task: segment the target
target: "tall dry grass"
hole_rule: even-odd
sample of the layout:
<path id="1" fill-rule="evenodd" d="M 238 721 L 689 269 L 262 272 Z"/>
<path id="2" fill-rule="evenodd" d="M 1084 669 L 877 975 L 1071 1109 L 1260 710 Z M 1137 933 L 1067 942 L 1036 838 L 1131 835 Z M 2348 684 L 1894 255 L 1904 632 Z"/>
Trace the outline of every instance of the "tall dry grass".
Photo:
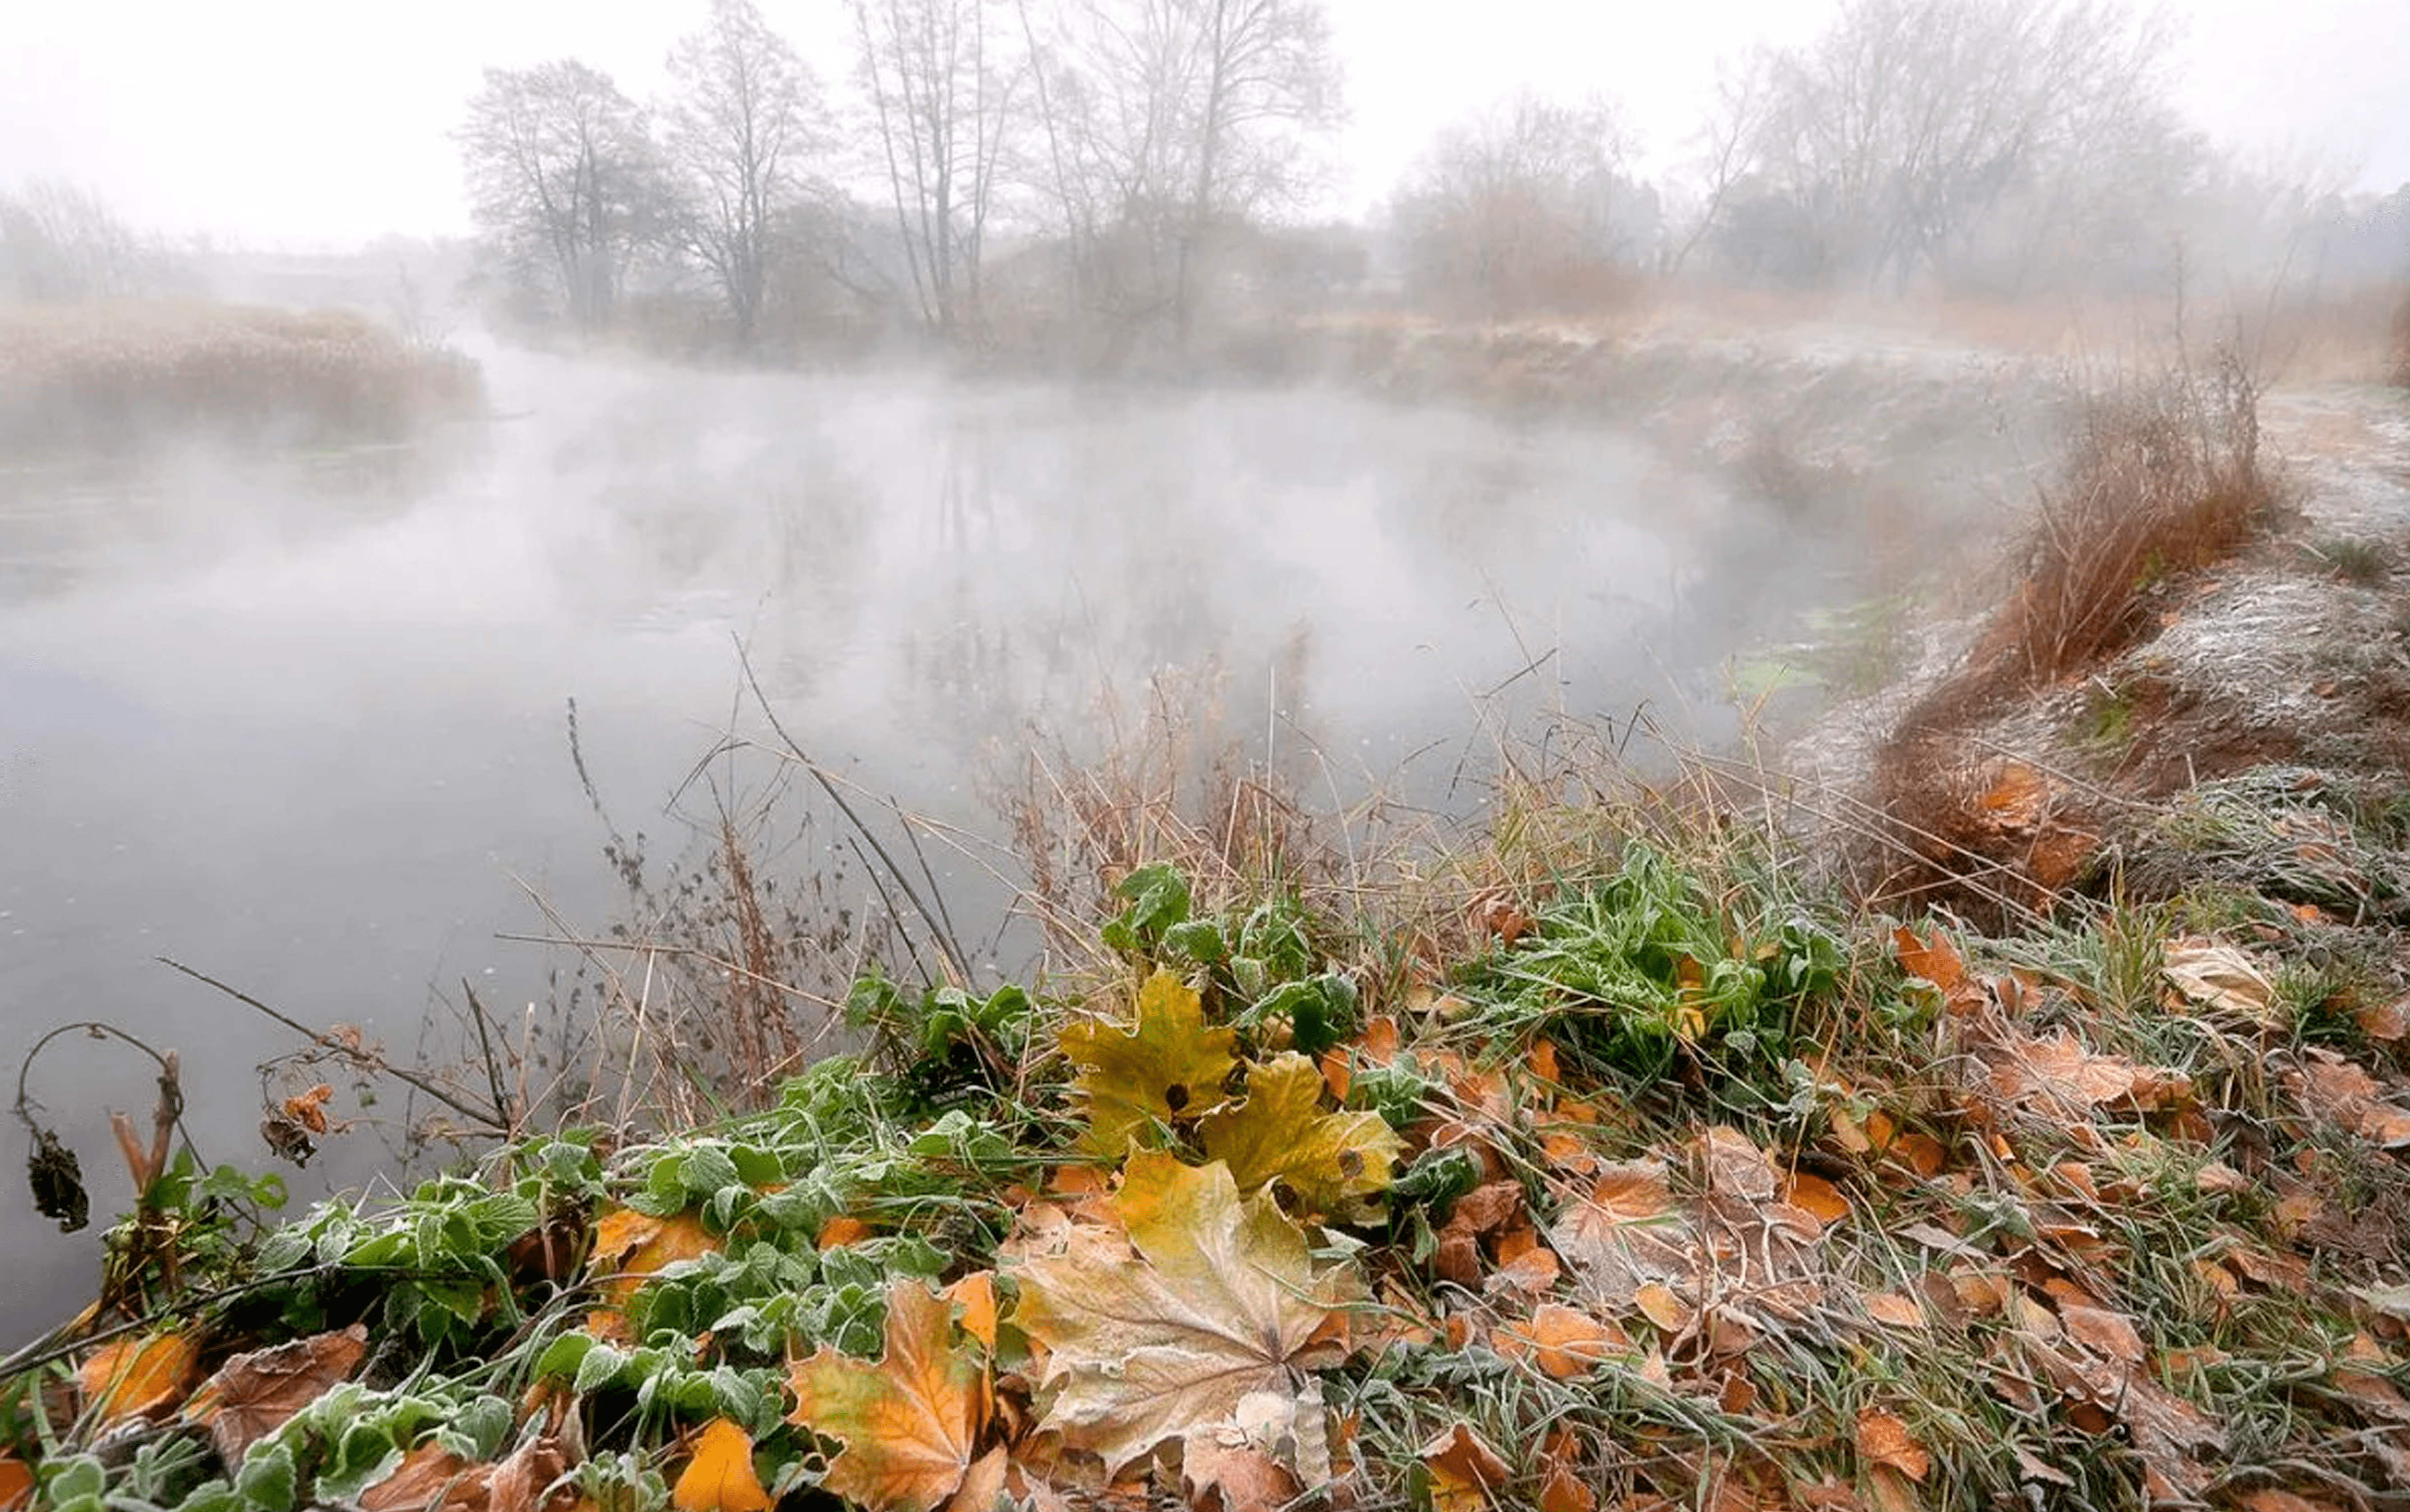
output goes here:
<path id="1" fill-rule="evenodd" d="M 1984 724 L 2028 698 L 2084 675 L 2136 641 L 2184 578 L 2236 555 L 2281 505 L 2282 488 L 2261 452 L 2257 376 L 2231 348 L 2219 348 L 2201 368 L 2181 363 L 2154 376 L 2126 379 L 2083 401 L 2064 461 L 2041 496 L 2014 562 L 2013 587 L 1983 624 L 1963 663 L 1915 700 L 1875 758 L 1871 786 L 1889 830 L 1873 894 L 1881 899 L 1947 906 L 1989 923 L 2021 909 L 2040 908 L 2078 876 L 2096 847 L 2095 821 L 2079 795 L 1978 739 Z"/>
<path id="2" fill-rule="evenodd" d="M 477 414 L 485 401 L 476 364 L 456 354 L 410 345 L 364 316 L 338 310 L 305 313 L 196 302 L 117 301 L 0 309 L 0 444 L 23 451 L 137 449 L 159 440 L 202 438 L 254 444 L 322 445 L 406 440 L 428 425 Z"/>

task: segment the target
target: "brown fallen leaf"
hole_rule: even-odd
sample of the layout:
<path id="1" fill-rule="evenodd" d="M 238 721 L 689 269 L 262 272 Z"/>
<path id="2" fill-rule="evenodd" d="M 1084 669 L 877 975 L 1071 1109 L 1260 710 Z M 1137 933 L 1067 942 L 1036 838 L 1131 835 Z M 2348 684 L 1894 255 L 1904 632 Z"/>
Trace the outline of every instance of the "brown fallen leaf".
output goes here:
<path id="1" fill-rule="evenodd" d="M 2045 1040 L 2011 1036 L 2003 1040 L 2001 1057 L 1992 1063 L 1990 1080 L 1993 1092 L 2006 1101 L 2025 1101 L 2084 1108 L 2114 1101 L 2132 1093 L 2138 1073 L 2134 1064 L 2123 1057 L 2096 1054 L 2064 1030 Z"/>
<path id="2" fill-rule="evenodd" d="M 1917 1444 L 1904 1421 L 1894 1415 L 1871 1408 L 1862 1410 L 1857 1418 L 1855 1440 L 1859 1456 L 1870 1464 L 1891 1468 L 1912 1481 L 1922 1482 L 1931 1468 L 1930 1455 Z"/>
<path id="3" fill-rule="evenodd" d="M 2237 1015 L 2261 1027 L 2273 1027 L 2278 1014 L 2273 985 L 2245 952 L 2234 946 L 2198 936 L 2168 940 L 2163 947 L 2162 969 L 2169 982 L 2185 1001 Z"/>
<path id="4" fill-rule="evenodd" d="M 1248 1441 L 1244 1433 L 1227 1429 L 1192 1434 L 1183 1441 L 1181 1472 L 1183 1488 L 1192 1512 L 1271 1512 L 1295 1499 L 1301 1489 L 1296 1476 L 1265 1451 Z"/>
<path id="5" fill-rule="evenodd" d="M 365 1489 L 356 1500 L 363 1512 L 468 1512 L 472 1508 L 484 1509 L 489 1466 L 475 1466 L 429 1440 L 408 1452 L 389 1475 Z"/>
<path id="6" fill-rule="evenodd" d="M 1886 1326 L 1903 1329 L 1924 1329 L 1927 1323 L 1923 1308 L 1914 1300 L 1896 1293 L 1872 1293 L 1863 1298 L 1863 1304 L 1871 1318 Z"/>
<path id="7" fill-rule="evenodd" d="M 1549 1464 L 1544 1477 L 1537 1502 L 1539 1512 L 1596 1512 L 1597 1495 L 1570 1466 L 1560 1461 Z"/>
<path id="8" fill-rule="evenodd" d="M 185 1417 L 207 1426 L 219 1455 L 229 1464 L 239 1464 L 251 1443 L 273 1431 L 338 1383 L 349 1378 L 366 1351 L 367 1329 L 356 1323 L 350 1329 L 315 1335 L 230 1358 L 185 1403 Z"/>
<path id="9" fill-rule="evenodd" d="M 2106 1358 L 2132 1366 L 2141 1363 L 2146 1348 L 2132 1323 L 2123 1316 L 2102 1308 L 2076 1305 L 2062 1305 L 2058 1316 L 2069 1337 Z"/>
<path id="10" fill-rule="evenodd" d="M 13 1455 L 0 1454 L 0 1512 L 16 1512 L 30 1505 L 36 1482 L 31 1468 Z"/>

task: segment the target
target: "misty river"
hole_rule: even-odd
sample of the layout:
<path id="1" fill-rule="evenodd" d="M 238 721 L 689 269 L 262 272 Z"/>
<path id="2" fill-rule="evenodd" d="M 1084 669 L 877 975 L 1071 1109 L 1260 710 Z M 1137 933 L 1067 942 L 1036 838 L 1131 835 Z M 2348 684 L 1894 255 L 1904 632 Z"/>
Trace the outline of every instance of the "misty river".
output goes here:
<path id="1" fill-rule="evenodd" d="M 0 1067 L 60 1022 L 103 1018 L 181 1050 L 201 1152 L 260 1169 L 258 1063 L 291 1037 L 152 958 L 177 957 L 312 1024 L 355 1023 L 406 1057 L 432 993 L 469 979 L 487 1000 L 515 1007 L 543 995 L 556 954 L 497 935 L 544 931 L 530 887 L 579 925 L 601 926 L 617 894 L 564 732 L 573 697 L 588 769 L 622 828 L 672 834 L 661 806 L 722 730 L 757 728 L 733 648 L 741 637 L 784 724 L 821 761 L 916 808 L 998 833 L 973 792 L 980 749 L 1039 720 L 1075 731 L 1101 686 L 1135 690 L 1152 668 L 1220 666 L 1222 724 L 1251 753 L 1309 746 L 1335 789 L 1418 779 L 1435 792 L 1500 706 L 1607 717 L 1715 703 L 1721 660 L 1778 620 L 1759 510 L 1626 436 L 1328 391 L 1116 389 L 906 376 L 719 375 L 547 356 L 482 346 L 497 419 L 430 481 L 382 483 L 196 457 L 133 477 L 0 479 Z M 81 1155 L 99 1226 L 125 1197 L 104 1108 L 149 1113 L 151 1068 L 121 1047 L 74 1039 L 45 1051 L 32 1090 Z M 92 1231 L 65 1239 L 35 1215 L 15 1175 L 0 1203 L 0 1342 L 27 1335 L 92 1294 Z M 382 1152 L 358 1137 L 292 1179 L 297 1199 L 372 1174 Z"/>

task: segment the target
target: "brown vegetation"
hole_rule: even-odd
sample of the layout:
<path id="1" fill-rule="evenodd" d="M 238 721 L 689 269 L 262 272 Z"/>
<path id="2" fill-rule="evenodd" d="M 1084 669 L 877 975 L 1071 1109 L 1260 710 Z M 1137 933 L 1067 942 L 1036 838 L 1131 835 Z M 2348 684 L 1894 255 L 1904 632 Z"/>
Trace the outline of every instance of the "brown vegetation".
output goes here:
<path id="1" fill-rule="evenodd" d="M 40 450 L 124 450 L 163 438 L 208 437 L 249 443 L 322 444 L 403 440 L 431 423 L 475 414 L 484 402 L 475 364 L 453 353 L 414 348 L 359 314 L 336 311 L 304 313 L 198 303 L 129 301 L 23 308 L 0 313 L 0 444 Z"/>
<path id="2" fill-rule="evenodd" d="M 1876 895 L 1947 904 L 1986 920 L 2039 904 L 2075 880 L 2097 849 L 2098 821 L 2086 795 L 2066 781 L 1969 738 L 1976 728 L 2014 705 L 2093 671 L 2147 629 L 2177 582 L 2238 552 L 2275 508 L 2280 489 L 2260 458 L 2257 380 L 2230 351 L 2220 351 L 2204 373 L 2186 368 L 2096 396 L 2086 403 L 2057 481 L 2046 489 L 2021 555 L 2016 587 L 1980 632 L 1963 663 L 1910 706 L 1875 762 L 1873 790 L 1895 834 Z"/>
<path id="3" fill-rule="evenodd" d="M 2410 288 L 2405 288 L 2395 306 L 2391 321 L 2389 361 L 2389 380 L 2398 386 L 2410 387 Z"/>

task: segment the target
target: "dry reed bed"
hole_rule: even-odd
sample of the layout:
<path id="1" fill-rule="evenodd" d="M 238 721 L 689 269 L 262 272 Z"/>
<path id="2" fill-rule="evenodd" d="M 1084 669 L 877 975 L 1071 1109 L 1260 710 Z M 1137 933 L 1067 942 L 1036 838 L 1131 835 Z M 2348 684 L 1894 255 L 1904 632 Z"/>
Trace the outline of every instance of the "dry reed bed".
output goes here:
<path id="1" fill-rule="evenodd" d="M 476 365 L 455 353 L 413 347 L 360 314 L 338 311 L 296 312 L 187 302 L 123 302 L 0 310 L 0 444 L 30 450 L 138 448 L 158 439 L 205 437 L 251 443 L 317 445 L 404 440 L 429 425 L 477 414 L 485 400 Z"/>

